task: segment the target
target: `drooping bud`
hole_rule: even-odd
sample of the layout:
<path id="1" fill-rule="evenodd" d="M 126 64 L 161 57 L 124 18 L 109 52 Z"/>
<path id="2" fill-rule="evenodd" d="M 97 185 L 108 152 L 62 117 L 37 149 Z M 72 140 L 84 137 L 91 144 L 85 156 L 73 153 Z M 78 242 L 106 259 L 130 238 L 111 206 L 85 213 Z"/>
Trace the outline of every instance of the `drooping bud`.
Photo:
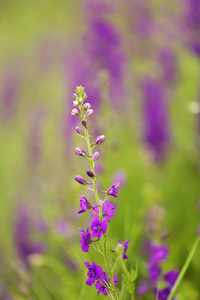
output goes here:
<path id="1" fill-rule="evenodd" d="M 88 118 L 92 115 L 93 111 L 93 109 L 88 109 L 87 111 L 86 109 L 85 116 L 86 120 Z"/>
<path id="2" fill-rule="evenodd" d="M 78 134 L 82 136 L 85 136 L 85 134 L 83 130 L 79 127 L 76 127 L 75 129 Z"/>
<path id="3" fill-rule="evenodd" d="M 71 113 L 72 115 L 76 115 L 79 116 L 80 115 L 80 111 L 77 107 L 73 109 L 72 109 Z"/>
<path id="4" fill-rule="evenodd" d="M 105 135 L 100 135 L 96 137 L 95 142 L 96 144 L 100 144 L 104 142 L 105 140 Z"/>
<path id="5" fill-rule="evenodd" d="M 92 160 L 95 161 L 99 158 L 100 155 L 99 152 L 95 152 L 92 157 Z"/>
<path id="6" fill-rule="evenodd" d="M 87 181 L 82 177 L 78 175 L 76 175 L 75 178 L 75 180 L 79 183 L 83 185 L 87 185 Z"/>
<path id="7" fill-rule="evenodd" d="M 86 156 L 86 152 L 80 147 L 76 147 L 76 154 L 80 156 Z"/>
<path id="8" fill-rule="evenodd" d="M 89 110 L 91 108 L 91 104 L 89 103 L 84 103 L 83 106 L 84 111 L 85 110 Z"/>
<path id="9" fill-rule="evenodd" d="M 81 122 L 84 127 L 88 126 L 87 125 L 87 121 L 86 120 L 82 120 L 82 122 Z"/>
<path id="10" fill-rule="evenodd" d="M 96 177 L 95 176 L 94 173 L 90 170 L 87 170 L 87 175 L 92 178 Z"/>

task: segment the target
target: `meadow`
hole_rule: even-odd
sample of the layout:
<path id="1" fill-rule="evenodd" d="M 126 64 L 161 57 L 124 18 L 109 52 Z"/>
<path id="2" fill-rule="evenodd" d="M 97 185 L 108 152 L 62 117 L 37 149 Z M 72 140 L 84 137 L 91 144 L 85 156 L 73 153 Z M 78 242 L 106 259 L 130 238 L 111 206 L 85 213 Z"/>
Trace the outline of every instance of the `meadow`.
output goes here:
<path id="1" fill-rule="evenodd" d="M 57 0 L 29 1 L 25 0 L 0 1 L 0 141 L 0 204 L 0 300 L 66 300 L 115 299 L 168 300 L 189 254 L 191 258 L 176 290 L 175 300 L 200 300 L 200 294 L 200 163 L 200 0 L 171 1 L 119 0 L 79 0 L 71 1 Z M 96 282 L 89 286 L 85 281 L 94 277 L 85 264 L 86 260 L 91 265 L 93 261 L 108 273 L 95 278 Z M 100 200 L 110 204 L 112 215 L 103 204 Z M 98 231 L 90 222 L 100 222 Z M 102 283 L 102 276 L 109 276 L 110 280 Z M 92 231 L 92 235 L 84 236 L 87 228 Z M 111 275 L 119 278 L 115 288 L 115 281 Z M 196 240 L 195 252 L 190 253 Z"/>

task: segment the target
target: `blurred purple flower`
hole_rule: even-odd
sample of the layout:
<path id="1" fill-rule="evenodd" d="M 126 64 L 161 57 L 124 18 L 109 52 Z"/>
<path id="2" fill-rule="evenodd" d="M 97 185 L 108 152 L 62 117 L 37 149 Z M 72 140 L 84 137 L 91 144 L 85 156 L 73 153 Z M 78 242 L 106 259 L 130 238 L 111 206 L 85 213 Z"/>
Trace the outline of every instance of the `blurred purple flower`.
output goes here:
<path id="1" fill-rule="evenodd" d="M 166 100 L 165 91 L 163 87 L 159 82 L 154 79 L 147 77 L 144 81 L 142 86 L 143 100 L 143 139 L 153 153 L 154 159 L 157 162 L 161 162 L 165 158 L 167 150 L 169 146 L 170 142 L 170 132 L 168 116 L 168 106 Z"/>
<path id="2" fill-rule="evenodd" d="M 1 84 L 2 88 L 1 91 L 1 101 L 0 105 L 1 109 L 1 116 L 2 120 L 6 121 L 10 121 L 11 119 L 14 115 L 16 108 L 16 103 L 18 94 L 19 86 L 19 72 L 16 71 L 18 70 L 6 69 L 1 80 Z"/>
<path id="3" fill-rule="evenodd" d="M 200 0 L 186 0 L 186 6 L 185 17 L 186 29 L 188 29 L 188 34 L 187 39 L 188 37 L 188 43 L 191 50 L 199 57 L 200 57 Z"/>
<path id="4" fill-rule="evenodd" d="M 137 294 L 138 295 L 143 295 L 147 293 L 149 289 L 149 286 L 147 281 L 141 281 L 138 283 Z"/>
<path id="5" fill-rule="evenodd" d="M 22 260 L 24 264 L 28 267 L 28 257 L 29 255 L 37 253 L 42 254 L 44 253 L 44 246 L 42 243 L 36 242 L 31 240 L 31 229 L 33 229 L 32 223 L 32 219 L 25 204 L 21 203 L 21 204 L 17 209 L 17 215 L 16 219 L 14 223 L 14 241 L 16 249 L 20 259 Z"/>
<path id="6" fill-rule="evenodd" d="M 116 182 L 120 182 L 120 186 L 123 187 L 126 185 L 126 172 L 123 170 L 119 170 L 114 174 L 113 181 Z"/>
<path id="7" fill-rule="evenodd" d="M 85 233 L 84 230 L 79 229 L 79 233 L 80 233 L 82 237 L 80 241 L 81 245 L 81 248 L 83 252 L 88 252 L 89 248 L 89 244 L 94 241 L 92 240 L 91 235 L 91 234 L 89 229 L 88 227 Z"/>
<path id="8" fill-rule="evenodd" d="M 170 271 L 164 275 L 164 280 L 172 287 L 175 283 L 178 277 L 179 271 L 177 270 L 172 270 Z"/>
<path id="9" fill-rule="evenodd" d="M 163 82 L 163 83 L 170 84 L 174 84 L 176 80 L 177 68 L 177 58 L 174 51 L 171 50 L 173 49 L 168 48 L 164 48 L 159 50 L 158 53 L 158 64 L 161 70 L 161 78 Z"/>

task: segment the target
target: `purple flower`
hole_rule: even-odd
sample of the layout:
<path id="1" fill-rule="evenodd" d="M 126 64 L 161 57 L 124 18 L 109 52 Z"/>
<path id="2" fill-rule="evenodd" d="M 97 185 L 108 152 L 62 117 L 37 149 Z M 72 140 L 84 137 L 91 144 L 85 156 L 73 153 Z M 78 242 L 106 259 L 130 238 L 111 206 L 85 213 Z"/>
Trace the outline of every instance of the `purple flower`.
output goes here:
<path id="1" fill-rule="evenodd" d="M 115 253 L 120 246 L 121 244 L 123 247 L 123 251 L 122 258 L 123 260 L 128 259 L 128 255 L 127 257 L 126 252 L 128 249 L 128 243 L 130 242 L 130 238 L 129 240 L 128 238 L 126 242 L 122 242 L 119 240 L 118 244 L 115 249 L 116 249 Z"/>
<path id="2" fill-rule="evenodd" d="M 168 107 L 164 88 L 161 83 L 151 78 L 146 78 L 143 84 L 143 117 L 144 121 L 143 130 L 143 138 L 144 142 L 148 145 L 149 150 L 152 152 L 154 160 L 157 162 L 163 161 L 170 143 L 170 133 L 168 115 Z"/>
<path id="3" fill-rule="evenodd" d="M 119 170 L 114 174 L 113 181 L 116 182 L 120 182 L 120 186 L 123 187 L 126 185 L 126 172 L 123 170 Z"/>
<path id="4" fill-rule="evenodd" d="M 156 283 L 158 279 L 161 274 L 161 269 L 158 264 L 152 264 L 150 263 L 148 267 L 148 271 L 150 280 L 151 282 Z"/>
<path id="5" fill-rule="evenodd" d="M 150 263 L 152 264 L 156 264 L 166 260 L 169 253 L 169 249 L 164 245 L 152 245 L 151 256 L 151 257 Z"/>
<path id="6" fill-rule="evenodd" d="M 111 203 L 105 202 L 102 206 L 102 213 L 104 220 L 108 223 L 110 222 L 111 218 L 115 213 L 115 209 L 113 205 Z M 99 209 L 100 208 L 96 207 L 92 210 L 98 215 L 99 215 Z M 92 217 L 95 219 L 98 219 L 98 217 L 93 214 L 92 213 Z M 102 203 L 102 200 L 99 201 Z"/>
<path id="7" fill-rule="evenodd" d="M 117 195 L 118 193 L 118 187 L 120 186 L 120 182 L 116 183 L 118 184 L 113 184 L 109 189 L 107 192 L 107 196 L 108 195 L 115 197 L 119 199 L 119 196 Z"/>
<path id="8" fill-rule="evenodd" d="M 88 252 L 89 248 L 89 244 L 94 241 L 91 238 L 91 236 L 89 228 L 88 228 L 85 233 L 84 230 L 79 229 L 79 231 L 82 237 L 80 241 L 81 245 L 81 248 L 83 252 Z"/>
<path id="9" fill-rule="evenodd" d="M 170 287 L 167 287 L 163 289 L 158 291 L 158 300 L 167 300 L 167 299 L 169 295 L 171 290 Z"/>
<path id="10" fill-rule="evenodd" d="M 84 264 L 88 268 L 88 272 L 87 273 L 88 279 L 86 280 L 86 284 L 91 286 L 91 285 L 103 275 L 103 270 L 100 266 L 96 265 L 94 261 L 93 262 L 91 266 L 87 260 Z"/>
<path id="11" fill-rule="evenodd" d="M 94 178 L 95 177 L 94 173 L 90 170 L 86 170 L 88 171 L 86 172 L 89 177 Z"/>
<path id="12" fill-rule="evenodd" d="M 172 270 L 170 271 L 164 275 L 164 279 L 170 286 L 171 287 L 174 285 L 178 277 L 179 271 L 177 270 Z"/>
<path id="13" fill-rule="evenodd" d="M 110 279 L 107 274 L 108 273 L 104 272 L 100 279 L 96 282 L 95 287 L 98 291 L 97 293 L 98 295 L 102 292 L 105 296 L 107 296 L 109 292 L 108 288 L 104 287 L 106 286 L 110 286 Z M 114 276 L 113 275 L 114 285 L 115 286 L 116 286 L 118 281 L 118 278 Z"/>
<path id="14" fill-rule="evenodd" d="M 100 238 L 102 235 L 102 234 L 106 233 L 107 229 L 107 224 L 105 220 L 102 221 L 102 222 L 99 220 L 95 220 L 91 223 L 92 237 L 93 237 L 97 236 L 99 240 Z"/>
<path id="15" fill-rule="evenodd" d="M 164 83 L 168 84 L 172 84 L 175 82 L 177 70 L 177 59 L 175 54 L 176 53 L 171 50 L 173 49 L 168 48 L 164 48 L 160 50 L 158 54 L 158 63 L 161 68 L 161 76 Z"/>
<path id="16" fill-rule="evenodd" d="M 86 197 L 83 197 L 79 195 L 80 199 L 80 206 L 82 209 L 78 211 L 78 214 L 80 214 L 84 212 L 88 209 L 94 208 L 96 208 L 92 206 L 89 202 Z"/>

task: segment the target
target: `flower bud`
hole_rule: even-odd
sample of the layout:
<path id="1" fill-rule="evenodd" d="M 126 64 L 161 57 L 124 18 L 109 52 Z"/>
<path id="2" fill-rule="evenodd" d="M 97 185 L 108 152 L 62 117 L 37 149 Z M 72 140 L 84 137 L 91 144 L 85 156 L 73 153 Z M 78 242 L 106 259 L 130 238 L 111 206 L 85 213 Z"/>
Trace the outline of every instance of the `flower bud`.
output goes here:
<path id="1" fill-rule="evenodd" d="M 75 178 L 75 180 L 79 183 L 83 185 L 87 185 L 87 181 L 82 177 L 78 175 L 76 175 Z"/>
<path id="2" fill-rule="evenodd" d="M 90 109 L 86 110 L 85 114 L 85 118 L 89 118 L 92 114 L 93 113 L 93 109 Z"/>
<path id="3" fill-rule="evenodd" d="M 87 170 L 87 175 L 92 178 L 94 178 L 95 175 L 94 174 L 91 170 Z"/>
<path id="4" fill-rule="evenodd" d="M 105 135 L 100 135 L 96 137 L 95 142 L 96 144 L 100 144 L 104 142 L 105 140 Z"/>
<path id="5" fill-rule="evenodd" d="M 75 129 L 78 134 L 82 136 L 85 136 L 85 134 L 83 130 L 79 127 L 76 127 Z"/>
<path id="6" fill-rule="evenodd" d="M 76 115 L 79 116 L 80 114 L 80 110 L 77 108 L 73 108 L 75 109 L 72 109 L 71 113 L 72 115 Z"/>
<path id="7" fill-rule="evenodd" d="M 80 156 L 86 156 L 86 154 L 84 150 L 80 147 L 76 147 L 76 154 Z"/>
<path id="8" fill-rule="evenodd" d="M 91 107 L 90 103 L 84 103 L 83 106 L 84 111 L 85 110 L 89 110 Z"/>
<path id="9" fill-rule="evenodd" d="M 87 125 L 87 121 L 86 120 L 82 120 L 82 122 L 81 122 L 84 127 L 88 126 Z"/>
<path id="10" fill-rule="evenodd" d="M 92 157 L 92 160 L 95 161 L 99 158 L 100 155 L 99 152 L 95 152 Z"/>
<path id="11" fill-rule="evenodd" d="M 74 106 L 78 106 L 79 104 L 78 97 L 77 99 L 73 101 L 73 104 Z"/>

